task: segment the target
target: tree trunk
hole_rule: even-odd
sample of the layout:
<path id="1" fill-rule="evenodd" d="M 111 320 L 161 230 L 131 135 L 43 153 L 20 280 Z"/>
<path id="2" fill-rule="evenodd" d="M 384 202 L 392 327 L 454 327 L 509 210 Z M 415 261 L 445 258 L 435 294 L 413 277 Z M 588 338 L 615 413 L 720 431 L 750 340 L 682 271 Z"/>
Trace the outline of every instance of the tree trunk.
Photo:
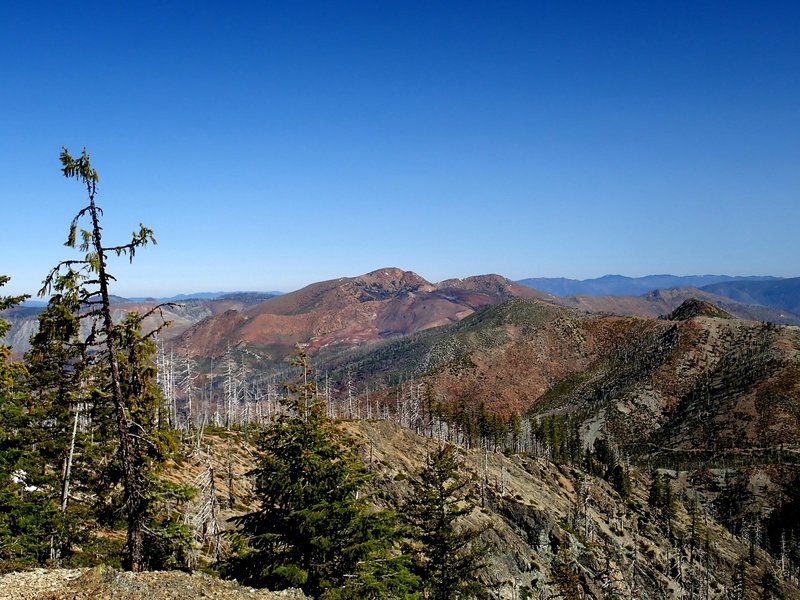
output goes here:
<path id="1" fill-rule="evenodd" d="M 97 209 L 94 204 L 94 188 L 90 196 L 90 208 L 93 242 L 97 256 L 98 281 L 100 290 L 102 329 L 104 334 L 111 376 L 111 392 L 115 413 L 119 443 L 119 449 L 123 472 L 124 504 L 127 517 L 127 568 L 134 572 L 142 571 L 144 567 L 144 547 L 143 543 L 144 523 L 146 510 L 142 482 L 137 473 L 130 429 L 131 425 L 128 413 L 128 407 L 122 392 L 117 352 L 118 352 L 112 315 L 108 287 L 109 276 L 106 270 L 106 256 L 102 245 L 101 232 Z"/>
<path id="2" fill-rule="evenodd" d="M 79 415 L 79 408 L 76 406 L 70 445 L 68 454 L 64 470 L 64 475 L 62 487 L 61 506 L 61 511 L 62 513 L 66 512 L 68 501 L 70 483 L 71 471 L 76 441 L 77 430 Z"/>

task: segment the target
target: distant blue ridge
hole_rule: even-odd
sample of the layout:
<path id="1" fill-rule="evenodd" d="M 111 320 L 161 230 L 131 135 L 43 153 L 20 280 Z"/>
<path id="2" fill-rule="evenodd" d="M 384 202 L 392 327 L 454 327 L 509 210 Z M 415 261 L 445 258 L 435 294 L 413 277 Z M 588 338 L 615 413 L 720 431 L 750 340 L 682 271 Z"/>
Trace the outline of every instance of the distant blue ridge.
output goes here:
<path id="1" fill-rule="evenodd" d="M 528 278 L 516 282 L 541 291 L 563 297 L 579 295 L 604 296 L 608 295 L 621 296 L 640 295 L 654 290 L 687 287 L 703 288 L 706 286 L 724 283 L 771 282 L 781 281 L 781 278 L 769 276 L 743 276 L 709 275 L 676 276 L 667 274 L 660 274 L 640 277 L 628 277 L 620 275 L 605 275 L 598 278 L 582 280 L 563 278 Z"/>

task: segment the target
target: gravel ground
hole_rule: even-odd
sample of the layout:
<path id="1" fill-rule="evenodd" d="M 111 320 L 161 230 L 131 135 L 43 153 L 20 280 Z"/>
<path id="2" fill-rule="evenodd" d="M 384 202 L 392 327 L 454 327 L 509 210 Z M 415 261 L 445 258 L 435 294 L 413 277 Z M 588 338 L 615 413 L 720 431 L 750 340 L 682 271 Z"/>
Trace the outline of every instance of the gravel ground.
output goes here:
<path id="1" fill-rule="evenodd" d="M 233 582 L 216 579 L 204 574 L 176 572 L 148 572 L 135 574 L 102 567 L 88 569 L 39 569 L 31 571 L 12 573 L 0 576 L 0 600 L 179 600 L 202 599 L 237 600 L 305 600 L 307 596 L 296 590 L 273 592 L 243 587 Z"/>

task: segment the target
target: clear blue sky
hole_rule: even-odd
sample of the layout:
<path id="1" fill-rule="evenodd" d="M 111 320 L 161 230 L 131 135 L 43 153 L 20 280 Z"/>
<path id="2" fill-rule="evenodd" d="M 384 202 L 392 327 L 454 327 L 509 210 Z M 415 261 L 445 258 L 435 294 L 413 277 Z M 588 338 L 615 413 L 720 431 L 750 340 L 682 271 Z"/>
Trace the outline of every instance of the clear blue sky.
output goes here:
<path id="1" fill-rule="evenodd" d="M 50 266 L 75 254 L 62 246 L 70 219 L 85 201 L 80 185 L 61 176 L 57 157 L 62 144 L 77 154 L 85 145 L 101 175 L 99 202 L 105 210 L 107 241 L 120 244 L 141 221 L 155 230 L 159 244 L 115 269 L 120 295 L 160 295 L 207 290 L 292 290 L 312 282 L 395 265 L 434 280 L 494 272 L 515 279 L 533 276 L 595 277 L 608 273 L 743 274 L 800 275 L 800 2 L 411 2 L 6 2 L 0 22 L 0 195 L 3 205 L 0 271 L 13 279 L 0 293 L 35 292 Z"/>

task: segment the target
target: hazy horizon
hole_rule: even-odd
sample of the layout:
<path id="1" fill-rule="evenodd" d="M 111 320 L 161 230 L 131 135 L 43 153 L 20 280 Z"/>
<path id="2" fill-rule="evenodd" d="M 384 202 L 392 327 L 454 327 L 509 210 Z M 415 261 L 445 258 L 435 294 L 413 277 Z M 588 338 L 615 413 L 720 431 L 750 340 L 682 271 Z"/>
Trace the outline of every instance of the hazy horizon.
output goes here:
<path id="1" fill-rule="evenodd" d="M 243 293 L 285 294 L 300 290 L 305 286 L 325 281 L 334 280 L 343 277 L 356 277 L 367 273 L 360 273 L 337 277 L 330 277 L 316 281 L 310 281 L 298 287 L 290 289 L 264 288 L 242 289 L 213 289 L 171 290 L 161 294 L 144 294 L 140 293 L 120 294 L 112 291 L 111 295 L 133 300 L 155 299 L 160 300 L 170 299 L 178 297 L 190 298 L 208 295 L 227 295 Z M 742 275 L 693 273 L 693 274 L 678 275 L 666 273 L 654 273 L 638 276 L 631 276 L 615 273 L 607 273 L 600 276 L 580 279 L 565 277 L 544 277 L 532 276 L 509 280 L 517 282 L 533 279 L 551 279 L 555 280 L 564 279 L 569 281 L 584 282 L 594 281 L 609 277 L 622 277 L 634 280 L 651 277 L 681 277 L 686 278 L 697 277 L 710 278 L 719 277 L 737 279 L 757 278 L 762 279 L 772 278 L 779 279 L 791 279 L 791 277 L 780 277 L 769 274 L 750 274 Z M 431 280 L 411 269 L 407 269 L 416 273 L 432 283 L 436 284 L 449 279 L 458 279 L 449 277 L 438 280 Z M 45 302 L 33 292 L 27 303 Z M 487 275 L 503 275 L 499 273 L 475 273 L 464 277 Z M 10 295 L 3 287 L 0 295 Z M 378 268 L 368 272 L 382 270 Z"/>

